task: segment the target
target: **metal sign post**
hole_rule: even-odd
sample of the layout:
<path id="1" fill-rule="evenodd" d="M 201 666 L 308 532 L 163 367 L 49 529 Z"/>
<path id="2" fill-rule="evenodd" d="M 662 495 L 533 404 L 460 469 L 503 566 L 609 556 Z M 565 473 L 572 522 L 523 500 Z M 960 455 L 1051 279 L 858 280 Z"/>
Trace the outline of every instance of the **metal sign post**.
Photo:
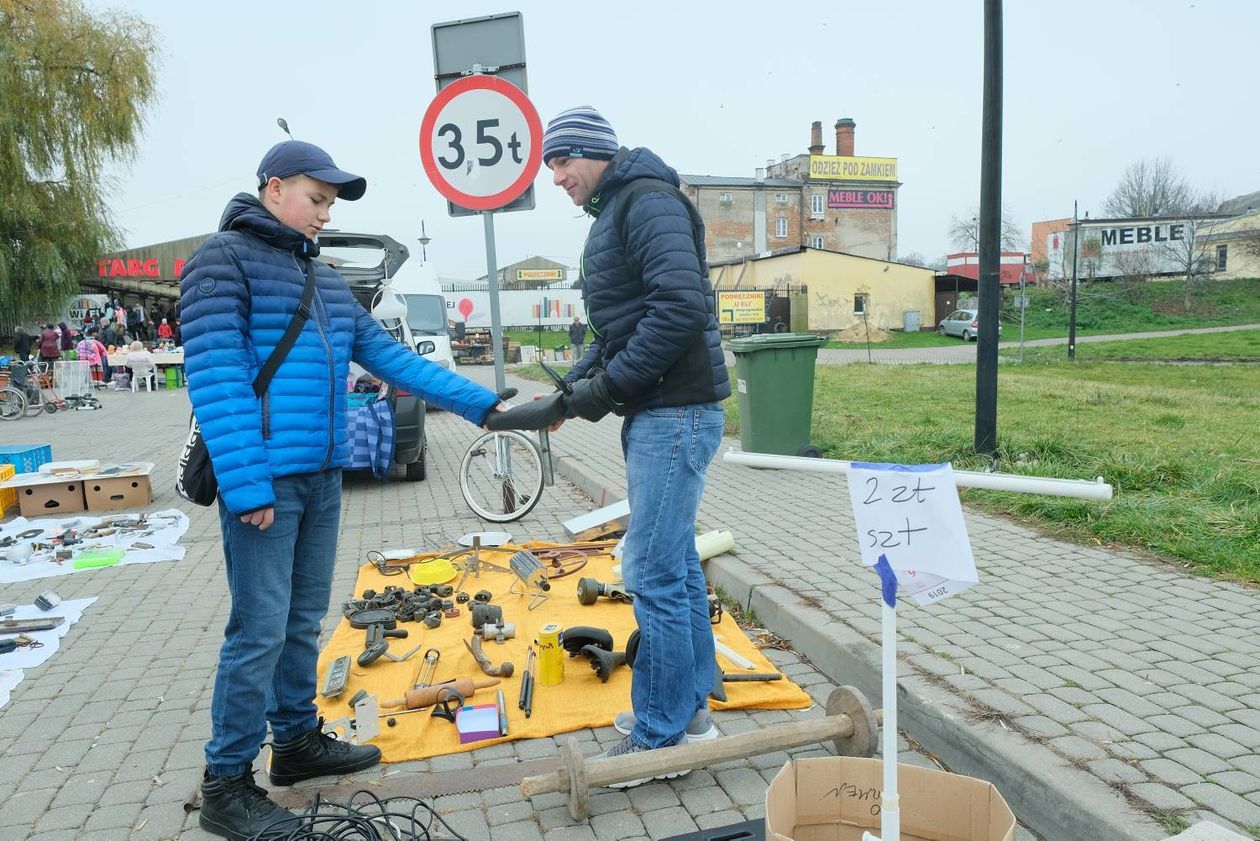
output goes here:
<path id="1" fill-rule="evenodd" d="M 418 142 L 427 177 L 447 200 L 452 217 L 481 213 L 484 222 L 495 380 L 498 391 L 505 389 L 503 346 L 493 220 L 495 210 L 532 209 L 532 183 L 541 165 L 542 126 L 536 110 L 524 92 L 524 43 L 519 12 L 433 25 L 435 76 L 439 93 L 424 113 Z M 519 86 L 492 73 L 507 72 L 520 82 Z"/>

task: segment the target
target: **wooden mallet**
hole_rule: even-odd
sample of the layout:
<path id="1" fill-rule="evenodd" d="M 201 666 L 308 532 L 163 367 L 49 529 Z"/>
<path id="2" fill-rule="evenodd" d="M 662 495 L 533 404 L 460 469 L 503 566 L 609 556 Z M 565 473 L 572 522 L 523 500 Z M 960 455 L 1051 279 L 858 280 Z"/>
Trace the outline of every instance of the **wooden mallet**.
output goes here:
<path id="1" fill-rule="evenodd" d="M 576 820 L 584 820 L 588 815 L 589 788 L 692 769 L 708 765 L 811 744 L 830 738 L 840 756 L 872 757 L 878 745 L 879 717 L 859 691 L 850 685 L 834 689 L 826 702 L 826 717 L 771 725 L 756 731 L 701 742 L 680 744 L 666 748 L 614 757 L 585 759 L 574 740 L 568 740 L 560 747 L 561 767 L 556 771 L 523 779 L 519 788 L 525 798 L 552 792 L 568 793 L 568 812 Z"/>

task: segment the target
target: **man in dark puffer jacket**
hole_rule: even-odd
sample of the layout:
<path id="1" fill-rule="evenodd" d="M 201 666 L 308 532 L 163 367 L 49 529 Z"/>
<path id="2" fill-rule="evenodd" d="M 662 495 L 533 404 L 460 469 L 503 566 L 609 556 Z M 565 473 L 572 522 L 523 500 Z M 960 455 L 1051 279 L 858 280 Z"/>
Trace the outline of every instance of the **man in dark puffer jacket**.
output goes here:
<path id="1" fill-rule="evenodd" d="M 678 174 L 647 148 L 622 149 L 609 123 L 591 107 L 566 110 L 549 123 L 543 142 L 543 160 L 553 172 L 553 182 L 594 218 L 580 264 L 583 298 L 594 338 L 584 356 L 565 377 L 574 391 L 565 401 L 570 415 L 596 422 L 610 412 L 623 416 L 622 439 L 631 514 L 622 557 L 623 578 L 633 595 L 640 640 L 632 680 L 632 712 L 619 713 L 614 724 L 627 737 L 607 754 L 617 755 L 717 737 L 706 703 L 716 665 L 705 583 L 694 541 L 694 526 L 708 465 L 719 446 L 725 422 L 720 401 L 731 393 L 705 260 L 703 224 L 678 189 Z M 617 785 L 625 788 L 647 779 Z"/>
<path id="2" fill-rule="evenodd" d="M 366 180 L 338 169 L 325 151 L 309 143 L 288 140 L 267 152 L 258 171 L 259 197 L 241 193 L 230 201 L 217 232 L 186 263 L 181 280 L 181 312 L 190 398 L 219 482 L 219 511 L 231 605 L 212 696 L 212 736 L 207 744 L 199 822 L 203 829 L 226 838 L 249 838 L 293 817 L 255 785 L 251 768 L 270 724 L 274 741 L 269 770 L 272 783 L 287 785 L 312 777 L 353 772 L 378 763 L 381 751 L 372 745 L 354 746 L 322 734 L 314 703 L 319 630 L 329 602 L 341 506 L 341 469 L 349 460 L 346 426 L 348 366 L 352 359 L 374 374 L 478 425 L 499 403 L 494 393 L 432 363 L 390 337 L 357 302 L 342 276 L 318 259 L 318 235 L 327 222 L 334 199 L 357 200 L 366 191 Z M 299 309 L 309 274 L 315 289 L 307 320 L 261 398 L 251 385 Z"/>

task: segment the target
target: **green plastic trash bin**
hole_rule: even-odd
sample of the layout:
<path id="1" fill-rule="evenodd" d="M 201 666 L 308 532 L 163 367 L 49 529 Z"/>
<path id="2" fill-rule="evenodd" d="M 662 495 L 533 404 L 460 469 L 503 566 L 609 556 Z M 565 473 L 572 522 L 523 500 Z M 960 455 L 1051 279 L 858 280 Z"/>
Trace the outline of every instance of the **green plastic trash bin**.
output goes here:
<path id="1" fill-rule="evenodd" d="M 173 389 L 179 387 L 179 373 L 176 366 L 169 366 L 164 369 L 165 383 L 166 388 Z"/>
<path id="2" fill-rule="evenodd" d="M 817 349 L 826 342 L 825 337 L 809 334 L 761 334 L 729 341 L 727 345 L 736 357 L 736 388 L 739 414 L 741 447 L 744 451 L 788 455 L 821 455 L 809 442 Z"/>

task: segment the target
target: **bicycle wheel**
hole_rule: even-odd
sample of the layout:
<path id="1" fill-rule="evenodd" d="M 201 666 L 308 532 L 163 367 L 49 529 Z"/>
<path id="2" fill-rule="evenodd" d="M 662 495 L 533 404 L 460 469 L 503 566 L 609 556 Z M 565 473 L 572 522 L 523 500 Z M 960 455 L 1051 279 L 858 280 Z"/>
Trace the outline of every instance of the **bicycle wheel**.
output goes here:
<path id="1" fill-rule="evenodd" d="M 515 521 L 530 512 L 538 503 L 544 483 L 541 455 L 536 444 L 530 437 L 514 430 L 485 433 L 475 440 L 464 455 L 459 474 L 461 493 L 470 509 L 479 517 L 490 522 L 501 523 Z"/>
<path id="2" fill-rule="evenodd" d="M 0 420 L 16 420 L 21 418 L 25 415 L 27 407 L 25 395 L 18 389 L 4 386 L 0 391 Z"/>

